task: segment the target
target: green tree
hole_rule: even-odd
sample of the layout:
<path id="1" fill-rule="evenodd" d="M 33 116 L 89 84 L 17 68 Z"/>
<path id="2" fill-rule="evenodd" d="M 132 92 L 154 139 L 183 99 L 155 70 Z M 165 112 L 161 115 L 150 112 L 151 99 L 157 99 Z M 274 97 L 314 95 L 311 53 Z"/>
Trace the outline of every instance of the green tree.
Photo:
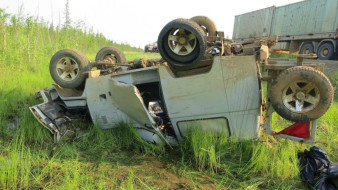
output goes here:
<path id="1" fill-rule="evenodd" d="M 71 26 L 71 22 L 69 8 L 69 1 L 67 0 L 65 6 L 64 15 L 65 13 L 65 19 L 64 28 L 69 29 Z"/>

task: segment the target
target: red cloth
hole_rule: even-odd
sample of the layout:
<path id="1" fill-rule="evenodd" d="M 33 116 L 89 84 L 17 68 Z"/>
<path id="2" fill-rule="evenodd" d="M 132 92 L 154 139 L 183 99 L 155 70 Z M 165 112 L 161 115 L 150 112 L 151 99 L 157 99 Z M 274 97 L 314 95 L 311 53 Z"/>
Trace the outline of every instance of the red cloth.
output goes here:
<path id="1" fill-rule="evenodd" d="M 304 138 L 309 138 L 310 136 L 310 123 L 308 122 L 304 122 L 306 123 L 296 123 L 283 130 L 279 132 L 277 132 L 273 133 L 277 135 L 279 134 L 283 134 L 297 137 Z"/>

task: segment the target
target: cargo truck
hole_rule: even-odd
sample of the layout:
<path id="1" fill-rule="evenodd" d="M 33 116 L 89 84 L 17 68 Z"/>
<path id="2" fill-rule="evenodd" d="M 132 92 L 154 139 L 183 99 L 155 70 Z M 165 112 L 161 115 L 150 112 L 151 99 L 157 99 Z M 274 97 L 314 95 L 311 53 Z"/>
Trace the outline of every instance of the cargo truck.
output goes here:
<path id="1" fill-rule="evenodd" d="M 277 36 L 279 37 L 279 43 L 274 48 L 274 50 L 280 50 L 289 51 L 290 53 L 309 54 L 316 54 L 319 59 L 324 60 L 337 59 L 338 43 L 338 0 L 306 0 L 303 1 L 278 7 L 274 6 L 235 16 L 233 35 L 233 39 L 237 42 L 243 42 L 252 40 L 257 38 Z"/>

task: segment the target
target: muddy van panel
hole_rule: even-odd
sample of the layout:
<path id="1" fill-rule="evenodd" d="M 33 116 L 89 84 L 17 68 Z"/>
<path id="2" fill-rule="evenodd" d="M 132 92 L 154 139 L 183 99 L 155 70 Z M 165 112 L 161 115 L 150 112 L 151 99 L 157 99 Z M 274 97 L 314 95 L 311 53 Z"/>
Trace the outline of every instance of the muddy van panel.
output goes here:
<path id="1" fill-rule="evenodd" d="M 146 68 L 136 72 L 132 71 L 124 73 L 121 75 L 109 75 L 87 79 L 85 89 L 88 107 L 93 123 L 98 125 L 103 129 L 112 128 L 122 121 L 129 123 L 130 121 L 137 128 L 138 132 L 143 139 L 147 141 L 159 143 L 160 139 L 165 140 L 162 133 L 158 129 L 154 120 L 146 108 L 142 98 L 138 90 L 134 84 L 139 84 L 157 81 L 157 68 Z"/>
<path id="2" fill-rule="evenodd" d="M 120 121 L 124 121 L 128 122 L 130 120 L 129 113 L 124 111 L 126 109 L 123 105 L 121 101 L 116 102 L 117 99 L 116 96 L 122 97 L 125 96 L 137 96 L 135 91 L 129 93 L 124 95 L 119 94 L 118 89 L 117 91 L 118 86 L 127 85 L 131 88 L 135 84 L 147 83 L 149 82 L 158 81 L 157 72 L 157 67 L 153 68 L 148 68 L 137 70 L 138 72 L 131 71 L 117 75 L 107 75 L 95 78 L 91 78 L 87 79 L 86 83 L 85 92 L 87 96 L 87 102 L 90 113 L 92 119 L 95 124 L 99 124 L 102 129 L 111 128 L 115 125 Z M 150 126 L 154 122 L 145 115 L 148 113 L 143 113 L 144 117 L 142 120 L 139 116 L 135 121 L 140 120 L 142 124 L 135 122 L 135 125 L 143 126 L 145 124 Z M 146 112 L 143 107 L 139 107 L 139 111 Z M 141 104 L 142 99 L 139 99 Z"/>
<path id="3" fill-rule="evenodd" d="M 163 95 L 167 108 L 168 114 L 173 125 L 176 136 L 181 140 L 184 135 L 179 131 L 183 131 L 178 124 L 179 122 L 197 120 L 206 120 L 214 118 L 226 118 L 229 125 L 229 133 L 233 136 L 240 138 L 256 138 L 258 134 L 259 119 L 261 114 L 261 103 L 260 99 L 261 93 L 258 83 L 258 78 L 256 62 L 254 56 L 233 56 L 229 57 L 215 57 L 211 70 L 206 73 L 183 77 L 173 77 L 164 66 L 159 66 L 159 71 L 161 80 Z M 225 126 L 218 126 L 222 128 Z"/>
<path id="4" fill-rule="evenodd" d="M 112 93 L 109 89 L 109 80 L 112 76 L 107 75 L 100 77 L 87 79 L 86 84 L 85 91 L 87 98 L 87 103 L 91 118 L 94 124 L 98 125 L 103 129 L 111 128 L 115 125 L 120 121 L 124 121 L 128 122 L 129 120 L 128 116 L 123 112 L 117 108 L 112 99 L 110 95 Z"/>

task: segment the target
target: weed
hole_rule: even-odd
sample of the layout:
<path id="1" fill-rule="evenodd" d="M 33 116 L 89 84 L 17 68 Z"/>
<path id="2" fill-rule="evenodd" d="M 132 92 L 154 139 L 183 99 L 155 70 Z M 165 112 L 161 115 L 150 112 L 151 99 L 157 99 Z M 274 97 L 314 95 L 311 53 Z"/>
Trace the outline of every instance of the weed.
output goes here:
<path id="1" fill-rule="evenodd" d="M 31 157 L 32 159 L 30 148 L 25 146 L 22 138 L 17 138 L 6 148 L 8 148 L 0 157 L 0 188 L 9 189 L 26 189 L 29 185 L 30 174 L 32 162 Z"/>
<path id="2" fill-rule="evenodd" d="M 143 153 L 153 155 L 158 155 L 156 156 L 163 155 L 165 152 L 165 148 L 164 143 L 156 145 L 146 142 L 138 135 L 137 130 L 133 125 L 132 123 L 123 123 L 121 122 L 112 130 L 120 148 L 125 149 L 131 150 L 135 151 L 139 153 Z"/>
<path id="3" fill-rule="evenodd" d="M 253 147 L 253 152 L 249 163 L 246 168 L 247 172 L 247 175 L 258 174 L 270 178 L 278 178 L 284 180 L 289 178 L 293 178 L 299 175 L 298 162 L 297 153 L 299 150 L 295 143 L 288 140 L 281 139 L 279 142 L 269 146 L 269 142 L 259 143 L 255 143 Z"/>
<path id="4" fill-rule="evenodd" d="M 277 53 L 275 54 L 271 54 L 270 57 L 273 58 L 285 58 L 294 59 L 298 56 L 286 53 Z"/>

